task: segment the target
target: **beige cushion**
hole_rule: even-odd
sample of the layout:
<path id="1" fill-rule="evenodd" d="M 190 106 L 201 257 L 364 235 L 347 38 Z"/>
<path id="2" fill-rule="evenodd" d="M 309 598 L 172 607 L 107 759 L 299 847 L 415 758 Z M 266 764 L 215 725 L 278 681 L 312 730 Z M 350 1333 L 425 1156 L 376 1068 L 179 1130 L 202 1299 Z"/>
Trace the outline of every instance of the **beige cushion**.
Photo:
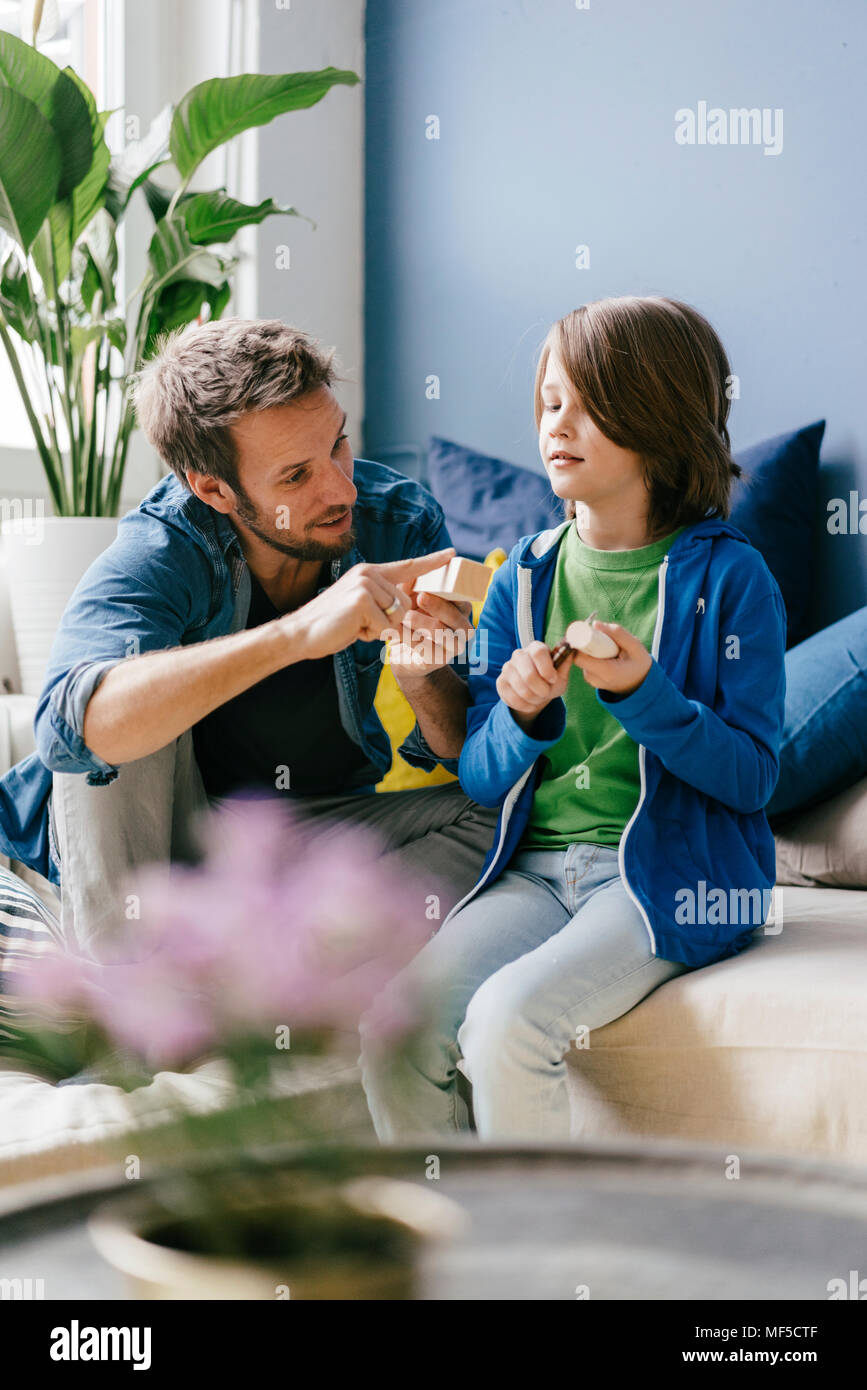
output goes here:
<path id="1" fill-rule="evenodd" d="M 867 888 L 867 779 L 863 779 L 847 790 L 787 820 L 785 825 L 775 833 L 777 882 L 783 884 L 848 888 Z"/>
<path id="2" fill-rule="evenodd" d="M 777 936 L 757 931 L 752 945 L 740 955 L 678 977 L 661 986 L 627 1014 L 591 1034 L 589 1049 L 571 1049 L 566 1063 L 575 1138 L 591 1140 L 648 1135 L 714 1144 L 723 1158 L 750 1149 L 867 1163 L 867 893 L 823 888 L 785 887 L 775 891 L 774 926 L 783 926 Z"/>

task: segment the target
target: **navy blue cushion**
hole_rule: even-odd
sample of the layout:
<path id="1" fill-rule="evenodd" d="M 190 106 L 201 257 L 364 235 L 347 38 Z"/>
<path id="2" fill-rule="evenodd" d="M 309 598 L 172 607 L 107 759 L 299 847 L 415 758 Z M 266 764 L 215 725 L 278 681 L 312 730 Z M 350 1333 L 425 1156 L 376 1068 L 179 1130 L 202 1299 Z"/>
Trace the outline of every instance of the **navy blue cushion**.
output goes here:
<path id="1" fill-rule="evenodd" d="M 763 556 L 780 587 L 787 613 L 787 647 L 792 647 L 808 636 L 810 591 L 813 578 L 813 541 L 818 501 L 819 453 L 825 427 L 824 420 L 742 450 L 735 457 L 747 475 L 734 482 L 730 519 Z M 428 483 L 443 507 L 448 529 L 458 553 L 480 560 L 499 545 L 508 552 L 521 536 L 543 530 L 564 520 L 563 503 L 553 492 L 543 471 L 533 472 L 434 435 L 428 443 Z"/>
<path id="2" fill-rule="evenodd" d="M 780 587 L 787 613 L 787 649 L 801 642 L 809 633 L 809 605 L 814 576 L 814 539 L 818 502 L 819 454 L 825 428 L 824 419 L 794 432 L 780 435 L 738 452 L 735 457 L 747 476 L 737 479 L 732 490 L 731 520 L 761 553 Z"/>
<path id="3" fill-rule="evenodd" d="M 429 487 L 443 508 L 449 533 L 458 553 L 481 561 L 494 548 L 501 547 L 508 552 L 520 537 L 551 527 L 564 519 L 562 501 L 553 493 L 546 475 L 476 452 L 456 443 L 434 436 L 429 439 L 427 459 Z"/>

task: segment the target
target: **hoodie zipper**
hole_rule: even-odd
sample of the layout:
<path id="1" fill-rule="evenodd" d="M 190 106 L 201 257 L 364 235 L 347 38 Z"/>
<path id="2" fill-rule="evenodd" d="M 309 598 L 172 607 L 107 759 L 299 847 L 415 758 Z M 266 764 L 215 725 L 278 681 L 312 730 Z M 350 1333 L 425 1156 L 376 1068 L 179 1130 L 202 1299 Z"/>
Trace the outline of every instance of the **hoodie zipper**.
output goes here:
<path id="1" fill-rule="evenodd" d="M 638 748 L 640 781 L 640 794 L 638 802 L 622 834 L 618 849 L 618 861 L 620 875 L 627 893 L 641 914 L 647 930 L 653 954 L 656 955 L 656 940 L 647 913 L 629 884 L 625 870 L 625 845 L 628 834 L 639 814 L 646 795 L 645 745 L 639 744 Z M 666 577 L 669 557 L 666 553 L 660 566 L 658 580 L 658 610 L 651 650 L 652 657 L 657 660 L 660 645 L 665 606 Z"/>

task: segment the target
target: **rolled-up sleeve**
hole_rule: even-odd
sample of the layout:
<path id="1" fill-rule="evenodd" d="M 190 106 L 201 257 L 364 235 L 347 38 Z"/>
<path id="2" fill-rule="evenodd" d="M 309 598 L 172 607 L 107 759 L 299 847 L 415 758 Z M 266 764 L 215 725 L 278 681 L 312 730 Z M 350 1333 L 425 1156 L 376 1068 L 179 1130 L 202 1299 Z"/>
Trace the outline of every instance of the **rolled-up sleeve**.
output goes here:
<path id="1" fill-rule="evenodd" d="M 116 540 L 91 564 L 74 591 L 63 614 L 50 653 L 45 682 L 37 704 L 33 727 L 39 759 L 52 771 L 86 774 L 89 783 L 96 785 L 112 782 L 119 770 L 87 747 L 83 734 L 85 714 L 91 697 L 110 669 L 122 661 L 151 651 L 169 649 L 198 638 L 195 630 L 206 621 L 212 582 L 205 555 L 184 533 L 144 513 L 132 512 L 122 519 Z"/>
<path id="2" fill-rule="evenodd" d="M 35 727 L 37 750 L 43 763 L 54 772 L 87 772 L 87 781 L 95 785 L 108 783 L 118 775 L 118 768 L 107 763 L 87 747 L 79 730 L 83 728 L 84 715 L 91 696 L 108 671 L 117 664 L 116 660 L 91 661 L 85 660 L 75 664 L 56 684 L 46 705 L 36 716 Z"/>

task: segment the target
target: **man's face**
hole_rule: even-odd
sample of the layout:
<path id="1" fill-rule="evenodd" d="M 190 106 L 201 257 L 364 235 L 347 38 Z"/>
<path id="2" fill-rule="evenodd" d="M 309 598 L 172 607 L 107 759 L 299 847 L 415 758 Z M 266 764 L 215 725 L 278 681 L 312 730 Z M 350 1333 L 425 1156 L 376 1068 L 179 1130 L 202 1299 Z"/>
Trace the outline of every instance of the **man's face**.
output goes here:
<path id="1" fill-rule="evenodd" d="M 275 550 L 301 560 L 330 560 L 349 552 L 355 540 L 351 511 L 358 493 L 353 484 L 353 452 L 344 430 L 346 418 L 330 388 L 322 386 L 290 404 L 247 413 L 231 427 L 238 454 L 238 486 L 232 490 L 238 503 L 229 515 L 239 529 L 246 529 Z"/>

